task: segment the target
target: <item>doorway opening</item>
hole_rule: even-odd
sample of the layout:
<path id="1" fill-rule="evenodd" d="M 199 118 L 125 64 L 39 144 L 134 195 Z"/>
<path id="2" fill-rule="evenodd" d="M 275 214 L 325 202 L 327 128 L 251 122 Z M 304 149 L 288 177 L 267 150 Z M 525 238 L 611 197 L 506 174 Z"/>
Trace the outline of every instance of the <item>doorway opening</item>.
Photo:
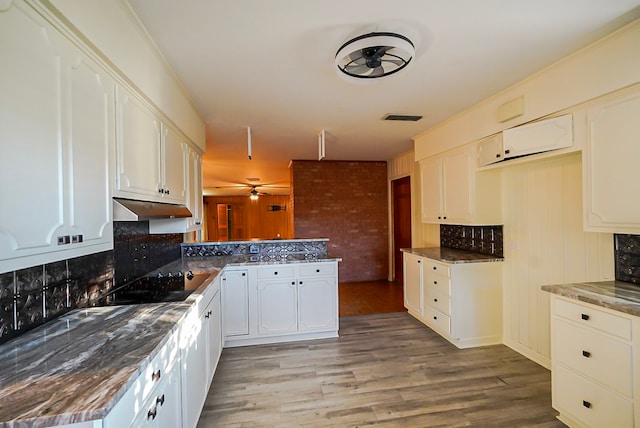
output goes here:
<path id="1" fill-rule="evenodd" d="M 393 241 L 393 277 L 395 282 L 403 284 L 403 257 L 400 248 L 411 248 L 412 243 L 411 238 L 412 234 L 411 221 L 412 217 L 411 212 L 411 185 L 410 176 L 392 180 L 391 184 L 392 200 L 392 219 L 393 229 L 392 233 Z"/>

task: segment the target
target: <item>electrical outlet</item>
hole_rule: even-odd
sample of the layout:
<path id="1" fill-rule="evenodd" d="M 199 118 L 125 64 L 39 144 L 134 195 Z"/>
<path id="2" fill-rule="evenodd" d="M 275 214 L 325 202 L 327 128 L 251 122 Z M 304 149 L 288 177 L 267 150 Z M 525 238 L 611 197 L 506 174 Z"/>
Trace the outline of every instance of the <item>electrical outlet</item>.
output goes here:
<path id="1" fill-rule="evenodd" d="M 251 245 L 249 249 L 250 254 L 258 254 L 259 252 L 259 246 L 257 245 Z"/>

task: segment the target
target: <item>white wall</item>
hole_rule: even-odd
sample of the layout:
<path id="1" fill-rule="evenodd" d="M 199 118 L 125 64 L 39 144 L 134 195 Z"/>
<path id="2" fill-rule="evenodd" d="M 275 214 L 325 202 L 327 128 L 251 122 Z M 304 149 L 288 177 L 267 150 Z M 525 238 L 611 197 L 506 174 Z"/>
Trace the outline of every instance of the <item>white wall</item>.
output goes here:
<path id="1" fill-rule="evenodd" d="M 549 294 L 540 290 L 541 285 L 585 281 L 608 280 L 614 277 L 613 235 L 609 234 L 583 232 L 582 219 L 582 195 L 581 152 L 533 162 L 506 168 L 502 171 L 502 201 L 504 225 L 503 306 L 504 343 L 544 366 L 550 367 L 550 335 Z"/>

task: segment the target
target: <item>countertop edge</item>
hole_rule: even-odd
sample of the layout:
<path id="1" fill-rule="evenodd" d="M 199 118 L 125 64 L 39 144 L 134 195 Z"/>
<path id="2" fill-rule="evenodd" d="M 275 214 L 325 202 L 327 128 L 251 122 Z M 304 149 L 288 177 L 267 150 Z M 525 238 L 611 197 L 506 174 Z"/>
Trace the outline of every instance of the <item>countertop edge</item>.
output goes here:
<path id="1" fill-rule="evenodd" d="M 620 281 L 597 281 L 595 282 L 573 283 L 546 285 L 540 286 L 543 291 L 570 299 L 590 304 L 634 316 L 640 317 L 640 286 Z"/>
<path id="2" fill-rule="evenodd" d="M 405 253 L 412 254 L 422 257 L 441 262 L 451 264 L 477 263 L 496 262 L 503 262 L 505 257 L 501 257 L 468 251 L 455 249 L 444 247 L 425 247 L 423 248 L 402 248 L 401 251 Z"/>

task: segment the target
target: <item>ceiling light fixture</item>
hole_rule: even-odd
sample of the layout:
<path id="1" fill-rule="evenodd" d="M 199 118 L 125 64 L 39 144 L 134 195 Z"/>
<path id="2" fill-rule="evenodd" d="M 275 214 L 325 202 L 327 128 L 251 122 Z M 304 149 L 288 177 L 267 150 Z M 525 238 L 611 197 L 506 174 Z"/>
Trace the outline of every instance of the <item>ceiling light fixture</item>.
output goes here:
<path id="1" fill-rule="evenodd" d="M 251 191 L 250 192 L 250 199 L 253 200 L 258 200 L 259 196 L 259 192 L 257 191 L 255 186 L 253 186 Z"/>
<path id="2" fill-rule="evenodd" d="M 389 32 L 372 32 L 351 39 L 339 48 L 335 56 L 335 64 L 339 70 L 347 76 L 363 79 L 369 79 L 383 77 L 397 72 L 406 67 L 415 55 L 415 48 L 411 40 L 400 34 Z"/>

